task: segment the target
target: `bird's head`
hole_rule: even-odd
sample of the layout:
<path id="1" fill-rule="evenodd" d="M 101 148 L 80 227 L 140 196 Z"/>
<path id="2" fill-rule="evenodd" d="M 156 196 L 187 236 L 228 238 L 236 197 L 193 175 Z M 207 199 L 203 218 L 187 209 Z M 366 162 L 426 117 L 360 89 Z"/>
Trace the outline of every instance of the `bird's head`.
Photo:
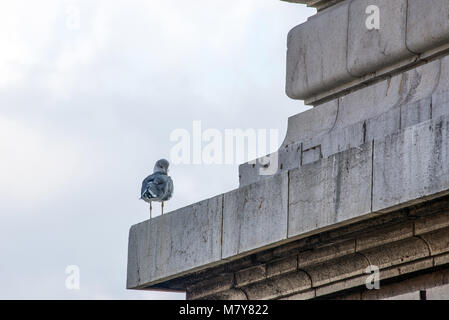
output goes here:
<path id="1" fill-rule="evenodd" d="M 154 167 L 154 172 L 161 172 L 167 174 L 168 172 L 169 162 L 165 159 L 161 159 L 157 161 Z"/>

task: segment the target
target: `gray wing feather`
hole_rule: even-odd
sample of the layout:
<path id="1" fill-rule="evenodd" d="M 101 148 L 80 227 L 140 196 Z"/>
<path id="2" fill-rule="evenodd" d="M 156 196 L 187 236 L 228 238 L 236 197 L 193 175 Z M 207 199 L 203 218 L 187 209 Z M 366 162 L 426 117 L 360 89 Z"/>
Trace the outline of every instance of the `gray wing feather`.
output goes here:
<path id="1" fill-rule="evenodd" d="M 165 185 L 165 191 L 163 196 L 161 199 L 162 201 L 166 201 L 170 199 L 172 197 L 174 189 L 173 183 L 172 179 L 168 176 L 166 176 Z"/>
<path id="2" fill-rule="evenodd" d="M 173 190 L 173 183 L 171 178 L 164 174 L 159 173 L 155 173 L 147 177 L 142 183 L 141 194 L 141 198 L 146 201 L 156 200 L 157 201 L 165 201 L 171 198 Z"/>

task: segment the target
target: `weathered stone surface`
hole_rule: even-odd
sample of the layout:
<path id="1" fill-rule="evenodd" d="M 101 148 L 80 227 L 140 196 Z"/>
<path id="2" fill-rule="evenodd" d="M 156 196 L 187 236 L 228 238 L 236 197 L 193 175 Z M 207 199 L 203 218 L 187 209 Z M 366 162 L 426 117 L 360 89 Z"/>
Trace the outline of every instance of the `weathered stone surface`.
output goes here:
<path id="1" fill-rule="evenodd" d="M 393 263 L 399 263 L 385 268 L 381 269 L 379 275 L 380 285 L 383 286 L 383 281 L 389 279 L 423 270 L 433 268 L 433 257 L 428 258 L 415 260 L 414 261 L 402 263 L 400 260 L 397 260 Z M 411 260 L 415 259 L 412 256 Z"/>
<path id="2" fill-rule="evenodd" d="M 241 187 L 267 179 L 280 172 L 283 171 L 283 166 L 285 165 L 294 167 L 298 166 L 300 154 L 298 147 L 292 145 L 279 152 L 275 152 L 268 155 L 243 164 L 239 166 L 239 183 Z M 287 152 L 291 150 L 291 154 Z M 284 161 L 281 164 L 280 160 Z"/>
<path id="3" fill-rule="evenodd" d="M 316 291 L 316 296 L 318 297 L 327 295 L 352 288 L 360 286 L 365 285 L 366 277 L 367 279 L 368 275 L 363 275 L 347 279 L 317 288 Z"/>
<path id="4" fill-rule="evenodd" d="M 222 209 L 222 195 L 215 197 L 152 219 L 133 226 L 130 231 L 129 240 L 128 263 L 128 273 L 127 288 L 134 288 L 144 285 L 149 285 L 154 282 L 166 278 L 170 278 L 196 268 L 219 261 L 221 257 L 221 231 Z"/>
<path id="5" fill-rule="evenodd" d="M 348 43 L 348 70 L 354 76 L 360 77 L 368 73 L 371 73 L 409 58 L 413 57 L 413 53 L 408 50 L 405 44 L 406 27 L 407 17 L 407 0 L 356 0 L 350 1 L 349 14 Z M 365 10 L 372 5 L 378 6 L 380 13 L 380 29 L 368 29 L 366 23 L 368 16 Z"/>
<path id="6" fill-rule="evenodd" d="M 205 297 L 204 299 L 209 300 L 247 300 L 247 299 L 246 295 L 243 290 L 239 289 L 232 289 L 218 293 L 217 294 Z"/>
<path id="7" fill-rule="evenodd" d="M 449 254 L 445 254 L 438 256 L 434 258 L 434 264 L 435 266 L 439 266 L 449 264 Z"/>
<path id="8" fill-rule="evenodd" d="M 432 95 L 432 117 L 435 118 L 445 115 L 449 114 L 449 55 L 437 61 L 440 63 L 440 70 L 438 74 L 439 78 L 438 85 L 435 89 Z"/>
<path id="9" fill-rule="evenodd" d="M 348 220 L 352 218 L 359 217 L 370 212 L 371 200 L 371 172 L 372 148 L 371 144 L 366 144 L 358 148 L 352 149 L 307 165 L 295 170 L 290 171 L 289 210 L 288 236 L 292 237 Z"/>
<path id="10" fill-rule="evenodd" d="M 313 287 L 318 287 L 323 285 L 359 275 L 364 273 L 365 270 L 369 265 L 367 260 L 361 255 L 357 253 L 335 259 L 324 263 L 303 268 L 311 277 Z"/>
<path id="11" fill-rule="evenodd" d="M 298 268 L 304 268 L 305 266 L 323 263 L 323 262 L 335 259 L 339 257 L 347 255 L 355 252 L 355 242 L 356 241 L 352 240 L 345 241 L 310 250 L 299 253 L 298 258 Z"/>
<path id="12" fill-rule="evenodd" d="M 245 269 L 240 271 L 235 274 L 235 286 L 238 287 L 246 285 L 250 283 L 256 282 L 262 280 L 266 278 L 266 266 L 264 265 L 258 265 L 253 267 Z"/>
<path id="13" fill-rule="evenodd" d="M 353 79 L 346 67 L 347 45 L 348 11 L 349 2 L 347 1 L 328 9 L 325 13 L 311 17 L 307 22 L 294 28 L 290 31 L 288 36 L 287 67 L 287 75 L 286 92 L 288 96 L 294 99 L 306 99 L 317 93 L 322 92 L 329 89 L 337 83 L 344 83 Z"/>
<path id="14" fill-rule="evenodd" d="M 301 164 L 303 165 L 317 161 L 321 159 L 322 157 L 321 149 L 321 145 L 317 145 L 315 146 L 310 148 L 306 150 L 303 150 L 302 153 Z"/>
<path id="15" fill-rule="evenodd" d="M 287 297 L 282 298 L 279 300 L 307 300 L 315 298 L 315 290 L 310 290 L 291 295 Z"/>
<path id="16" fill-rule="evenodd" d="M 367 290 L 362 293 L 362 299 L 367 300 L 373 300 L 384 299 L 392 297 L 400 296 L 406 294 L 413 293 L 417 293 L 419 298 L 419 291 L 424 290 L 447 283 L 446 279 L 447 279 L 448 270 L 443 270 L 421 275 L 418 275 L 415 277 L 396 282 L 390 283 L 380 283 L 380 290 Z"/>
<path id="17" fill-rule="evenodd" d="M 429 97 L 413 103 L 410 103 L 401 108 L 401 127 L 406 128 L 411 126 L 431 119 L 432 115 L 431 104 L 432 104 L 431 95 Z"/>
<path id="18" fill-rule="evenodd" d="M 386 279 L 388 275 L 389 278 L 405 274 L 407 274 L 415 272 L 422 270 L 429 269 L 433 267 L 433 258 L 425 258 L 427 259 L 423 259 L 407 263 L 397 266 L 391 268 L 386 270 L 383 270 L 381 275 L 381 279 Z"/>
<path id="19" fill-rule="evenodd" d="M 334 100 L 323 104 L 318 108 L 312 108 L 308 110 L 290 117 L 289 116 L 287 131 L 283 146 L 298 142 L 313 137 L 322 133 L 330 131 L 334 125 L 338 115 L 338 100 Z"/>
<path id="20" fill-rule="evenodd" d="M 350 93 L 344 96 L 289 118 L 287 134 L 283 144 L 278 153 L 278 163 L 277 173 L 293 169 L 298 167 L 346 150 L 350 148 L 359 146 L 374 139 L 380 140 L 403 129 L 428 120 L 449 113 L 449 76 L 440 73 L 449 73 L 449 57 L 444 57 L 443 70 L 439 70 L 443 60 L 436 60 L 385 80 Z M 240 180 L 241 187 L 268 177 L 260 174 L 261 163 L 248 163 L 239 166 Z"/>
<path id="21" fill-rule="evenodd" d="M 187 287 L 187 293 L 186 298 L 189 300 L 198 299 L 225 291 L 230 290 L 233 284 L 234 275 L 232 273 L 223 274 L 200 282 L 193 285 Z"/>
<path id="22" fill-rule="evenodd" d="M 378 140 L 382 140 L 387 135 L 395 133 L 399 131 L 401 127 L 401 110 L 400 105 L 395 105 L 389 109 L 385 112 L 374 117 L 366 120 L 366 141 Z"/>
<path id="23" fill-rule="evenodd" d="M 428 56 L 435 56 L 449 47 L 448 14 L 448 0 L 435 0 L 424 2 L 420 0 L 409 1 L 405 0 L 390 1 L 386 0 L 354 0 L 341 3 L 312 18 L 307 22 L 291 30 L 288 41 L 286 92 L 293 99 L 305 99 L 307 103 L 317 104 L 330 99 L 363 84 L 367 84 L 396 73 L 403 68 L 427 62 Z M 369 5 L 376 5 L 380 10 L 380 28 L 369 30 L 365 24 L 369 16 L 365 11 Z M 335 14 L 341 9 L 340 21 L 336 21 Z M 348 12 L 343 10 L 343 6 L 349 6 Z M 433 19 L 422 19 L 423 15 Z M 418 56 L 425 51 L 425 55 Z M 343 56 L 347 53 L 347 59 Z"/>
<path id="24" fill-rule="evenodd" d="M 326 158 L 330 156 L 339 152 L 345 151 L 355 147 L 356 148 L 360 146 L 365 143 L 366 139 L 366 127 L 364 122 L 359 122 L 343 128 L 338 128 L 327 134 L 322 137 L 322 141 L 321 148 L 322 157 Z"/>
<path id="25" fill-rule="evenodd" d="M 293 255 L 288 257 L 271 262 L 267 264 L 266 269 L 267 273 L 267 277 L 271 277 L 294 271 L 297 269 L 298 265 L 298 259 L 296 255 Z"/>
<path id="26" fill-rule="evenodd" d="M 384 244 L 412 237 L 413 235 L 413 223 L 408 223 L 392 226 L 387 228 L 383 228 L 380 230 L 375 230 L 367 234 L 357 237 L 356 242 L 356 247 L 357 251 L 361 251 L 370 248 L 380 246 Z"/>
<path id="27" fill-rule="evenodd" d="M 433 287 L 435 288 L 430 288 L 426 290 L 426 296 L 427 300 L 449 300 L 449 285 L 442 285 L 444 286 Z"/>
<path id="28" fill-rule="evenodd" d="M 311 288 L 311 283 L 309 278 L 307 274 L 301 271 L 297 271 L 289 274 L 271 278 L 265 281 L 252 284 L 248 286 L 243 288 L 247 295 L 249 300 L 265 300 L 278 298 L 289 295 L 299 292 L 304 291 Z"/>
<path id="29" fill-rule="evenodd" d="M 367 258 L 371 264 L 377 266 L 381 269 L 415 260 L 429 256 L 429 250 L 426 244 L 423 240 L 416 238 L 411 238 L 409 239 L 403 240 L 388 244 L 383 246 L 361 251 Z"/>
<path id="30" fill-rule="evenodd" d="M 417 53 L 422 53 L 428 50 L 449 42 L 449 0 L 428 0 L 424 1 L 420 0 L 408 0 L 408 18 L 407 29 L 408 29 L 406 41 L 408 48 Z"/>
<path id="31" fill-rule="evenodd" d="M 313 7 L 319 9 L 317 10 L 322 10 L 336 4 L 341 1 L 344 1 L 342 0 L 281 0 L 283 1 L 290 2 L 294 3 L 307 4 L 308 7 Z"/>
<path id="32" fill-rule="evenodd" d="M 272 244 L 287 238 L 287 212 L 288 190 L 288 177 L 287 172 L 285 172 L 254 184 L 224 194 L 223 235 L 222 257 L 227 258 Z"/>
<path id="33" fill-rule="evenodd" d="M 446 228 L 424 234 L 421 234 L 420 237 L 422 239 L 426 242 L 430 249 L 432 255 L 435 255 L 448 252 L 449 250 L 449 228 Z"/>
<path id="34" fill-rule="evenodd" d="M 373 211 L 377 211 L 408 203 L 415 200 L 449 190 L 449 133 L 448 129 L 449 117 L 442 117 L 408 128 L 402 132 L 389 136 L 384 140 L 375 142 L 374 151 L 374 173 L 373 196 Z"/>

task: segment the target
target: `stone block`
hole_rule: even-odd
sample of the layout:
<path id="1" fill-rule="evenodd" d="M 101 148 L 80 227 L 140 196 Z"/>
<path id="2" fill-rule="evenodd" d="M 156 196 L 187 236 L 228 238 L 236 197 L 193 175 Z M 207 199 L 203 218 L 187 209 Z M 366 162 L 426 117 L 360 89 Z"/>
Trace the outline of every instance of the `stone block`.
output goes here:
<path id="1" fill-rule="evenodd" d="M 399 275 L 407 274 L 423 270 L 432 268 L 433 266 L 433 258 L 427 258 L 425 259 L 419 260 L 404 264 L 398 266 L 391 269 Z M 382 271 L 381 279 L 385 279 L 384 274 L 389 272 Z"/>
<path id="2" fill-rule="evenodd" d="M 380 230 L 375 230 L 361 236 L 357 237 L 356 242 L 356 247 L 357 251 L 361 251 L 366 249 L 380 246 L 384 244 L 409 238 L 413 236 L 413 223 L 408 223 L 397 225 L 391 227 L 383 228 Z"/>
<path id="3" fill-rule="evenodd" d="M 279 172 L 288 170 L 299 167 L 301 161 L 301 157 L 302 143 L 298 142 L 299 143 L 294 143 L 280 147 L 278 152 L 279 158 Z"/>
<path id="4" fill-rule="evenodd" d="M 222 195 L 209 199 L 135 225 L 131 227 L 129 237 L 128 266 L 127 287 L 132 288 L 147 285 L 180 275 L 188 271 L 219 261 L 221 257 L 221 250 L 222 212 L 223 198 Z"/>
<path id="5" fill-rule="evenodd" d="M 322 155 L 322 157 L 326 158 L 339 152 L 345 151 L 351 148 L 358 147 L 365 143 L 366 133 L 366 127 L 363 122 L 359 122 L 354 124 L 349 125 L 343 128 L 339 128 L 335 129 L 328 133 L 320 137 L 318 137 L 321 141 L 321 146 L 320 150 Z"/>
<path id="6" fill-rule="evenodd" d="M 416 102 L 410 103 L 405 105 L 401 110 L 401 128 L 406 128 L 422 122 L 430 120 L 432 116 L 432 112 L 431 107 L 432 102 L 431 93 L 428 97 L 423 99 Z"/>
<path id="7" fill-rule="evenodd" d="M 213 277 L 209 279 L 204 280 L 194 284 L 187 287 L 186 300 L 193 300 L 202 298 L 229 290 L 233 284 L 234 275 L 231 273 L 225 273 L 227 274 L 222 274 L 216 277 Z"/>
<path id="8" fill-rule="evenodd" d="M 303 165 L 317 161 L 321 159 L 322 157 L 321 149 L 321 145 L 317 145 L 306 150 L 303 150 L 302 153 L 301 164 Z"/>
<path id="9" fill-rule="evenodd" d="M 266 265 L 266 273 L 267 277 L 271 277 L 276 276 L 293 271 L 295 271 L 298 267 L 298 259 L 297 255 L 292 255 L 294 256 L 291 256 L 274 261 L 271 262 Z"/>
<path id="10" fill-rule="evenodd" d="M 378 117 L 396 106 L 401 102 L 402 98 L 404 84 L 402 79 L 399 75 L 386 80 L 378 82 L 350 93 L 340 98 L 338 118 L 335 124 L 335 129 L 347 127 L 349 125 L 366 121 L 373 118 Z"/>
<path id="11" fill-rule="evenodd" d="M 260 281 L 266 278 L 266 266 L 264 265 L 259 265 L 252 267 L 236 272 L 235 277 L 235 285 L 236 287 L 240 287 L 254 282 Z"/>
<path id="12" fill-rule="evenodd" d="M 412 51 L 417 53 L 421 53 L 447 43 L 449 43 L 449 0 L 428 0 L 424 1 L 420 0 L 408 0 L 408 10 L 407 31 L 406 43 L 408 48 Z"/>
<path id="13" fill-rule="evenodd" d="M 316 265 L 308 266 L 302 269 L 309 274 L 312 280 L 312 286 L 317 287 L 349 278 L 364 274 L 365 270 L 369 265 L 367 260 L 361 255 L 356 253 L 329 261 Z"/>
<path id="14" fill-rule="evenodd" d="M 298 258 L 298 268 L 303 268 L 310 265 L 318 264 L 338 258 L 347 255 L 351 254 L 355 252 L 355 240 L 348 240 L 322 247 L 310 250 L 304 251 L 299 253 Z"/>
<path id="15" fill-rule="evenodd" d="M 449 55 L 437 61 L 440 63 L 440 70 L 438 74 L 439 78 L 438 85 L 434 91 L 432 95 L 432 117 L 435 118 L 445 115 L 449 114 Z"/>
<path id="16" fill-rule="evenodd" d="M 255 283 L 245 287 L 243 289 L 246 293 L 249 300 L 263 300 L 274 299 L 290 295 L 304 291 L 311 288 L 311 283 L 310 279 L 307 274 L 301 271 L 297 271 L 289 274 L 271 278 L 264 281 Z"/>
<path id="17" fill-rule="evenodd" d="M 431 286 L 441 282 L 441 274 L 429 273 L 421 275 L 417 275 L 408 279 L 391 282 L 383 282 L 383 280 L 403 274 L 399 272 L 396 267 L 394 267 L 387 270 L 381 270 L 380 289 L 378 290 L 367 290 L 362 293 L 362 300 L 375 300 L 386 299 L 424 290 L 430 285 Z M 432 264 L 424 264 L 420 262 L 413 262 L 405 265 L 409 265 L 408 270 L 411 272 L 425 269 L 426 268 L 432 267 Z M 425 259 L 424 261 L 432 260 L 430 259 Z"/>
<path id="18" fill-rule="evenodd" d="M 344 83 L 353 80 L 346 67 L 347 45 L 348 13 L 349 2 L 347 1 L 337 5 L 333 6 L 321 14 L 311 17 L 307 22 L 296 27 L 291 30 L 288 35 L 287 66 L 287 71 L 286 92 L 289 97 L 295 99 L 306 99 L 317 93 L 326 91 L 339 83 Z"/>
<path id="19" fill-rule="evenodd" d="M 366 279 L 368 275 L 361 275 L 363 276 L 358 276 L 351 278 L 346 279 L 317 288 L 316 289 L 316 296 L 319 297 L 331 294 L 349 289 L 361 286 L 366 284 Z M 358 296 L 360 300 L 360 294 L 356 295 Z"/>
<path id="20" fill-rule="evenodd" d="M 435 266 L 439 266 L 449 264 L 449 254 L 442 254 L 444 255 L 440 255 L 434 258 L 434 264 Z"/>
<path id="21" fill-rule="evenodd" d="M 338 99 L 323 104 L 316 108 L 312 108 L 298 114 L 289 117 L 286 137 L 283 143 L 284 146 L 301 141 L 328 131 L 332 129 L 338 116 Z"/>
<path id="22" fill-rule="evenodd" d="M 348 48 L 348 70 L 354 76 L 360 77 L 413 57 L 413 53 L 408 50 L 405 44 L 407 15 L 407 0 L 352 0 L 349 9 Z M 368 29 L 366 22 L 369 17 L 365 10 L 371 5 L 379 7 L 380 23 L 379 29 Z"/>
<path id="23" fill-rule="evenodd" d="M 424 240 L 426 242 L 430 249 L 432 255 L 437 255 L 443 253 L 445 253 L 449 251 L 449 228 L 445 228 L 443 229 L 437 230 L 429 233 L 423 234 L 420 235 L 420 238 Z"/>
<path id="24" fill-rule="evenodd" d="M 371 200 L 372 144 L 366 144 L 360 147 L 352 149 L 290 171 L 289 212 L 288 237 L 292 237 L 314 231 L 361 216 L 370 212 Z"/>
<path id="25" fill-rule="evenodd" d="M 308 7 L 313 7 L 320 11 L 334 5 L 343 0 L 281 0 L 284 1 L 294 3 L 307 4 Z"/>
<path id="26" fill-rule="evenodd" d="M 399 264 L 393 264 L 392 266 L 385 268 L 381 270 L 379 276 L 382 287 L 384 280 L 400 276 L 406 274 L 416 272 L 422 270 L 428 269 L 433 267 L 433 258 L 429 257 L 429 258 L 414 260 L 410 262 L 403 263 L 397 260 L 393 263 L 401 263 Z"/>
<path id="27" fill-rule="evenodd" d="M 288 174 L 284 172 L 261 181 L 224 194 L 223 231 L 223 239 L 222 255 L 224 259 L 267 246 L 286 239 L 287 235 Z"/>
<path id="28" fill-rule="evenodd" d="M 425 233 L 443 228 L 448 227 L 449 227 L 449 208 L 443 212 L 439 214 L 436 215 L 426 216 L 419 218 L 414 222 L 415 224 L 415 234 L 417 235 Z"/>
<path id="29" fill-rule="evenodd" d="M 279 300 L 307 300 L 315 298 L 315 290 L 313 289 L 311 290 L 305 291 L 300 293 L 294 294 L 287 297 L 282 298 Z"/>
<path id="30" fill-rule="evenodd" d="M 204 299 L 209 300 L 220 300 L 220 301 L 224 300 L 228 301 L 229 300 L 247 300 L 246 294 L 240 289 L 236 289 L 234 288 L 229 290 L 218 293 L 217 294 L 205 297 Z"/>
<path id="31" fill-rule="evenodd" d="M 385 136 L 391 134 L 395 133 L 399 131 L 401 126 L 400 119 L 401 121 L 401 109 L 399 106 L 395 106 L 383 113 L 367 120 L 366 123 L 366 132 L 365 139 L 366 141 L 379 140 L 383 140 Z"/>
<path id="32" fill-rule="evenodd" d="M 429 256 L 429 251 L 427 245 L 423 240 L 416 238 L 412 238 L 410 239 L 402 240 L 382 246 L 369 249 L 360 252 L 369 260 L 371 265 L 377 266 L 381 269 L 405 263 Z"/>
<path id="33" fill-rule="evenodd" d="M 434 120 L 424 122 L 387 137 L 383 140 L 375 141 L 374 149 L 373 188 L 373 211 L 378 211 L 409 203 L 421 198 L 449 191 L 449 132 L 448 128 L 449 122 L 449 117 L 441 117 Z"/>

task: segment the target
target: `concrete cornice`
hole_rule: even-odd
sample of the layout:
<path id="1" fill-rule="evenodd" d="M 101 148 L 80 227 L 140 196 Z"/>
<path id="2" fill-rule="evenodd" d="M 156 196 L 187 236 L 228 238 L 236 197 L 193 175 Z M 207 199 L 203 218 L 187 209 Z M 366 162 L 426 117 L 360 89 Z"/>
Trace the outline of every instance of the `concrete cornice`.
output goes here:
<path id="1" fill-rule="evenodd" d="M 168 288 L 186 290 L 188 299 L 309 299 L 327 296 L 350 289 L 359 288 L 364 292 L 360 297 L 364 299 L 385 298 L 389 296 L 377 290 L 364 290 L 368 276 L 367 267 L 378 268 L 381 285 L 387 280 L 406 275 L 448 265 L 449 261 L 449 197 L 393 212 L 387 216 L 374 218 L 363 222 L 306 238 L 255 254 L 248 258 L 242 258 L 221 266 L 209 269 L 206 273 L 200 272 L 165 283 Z"/>
<path id="2" fill-rule="evenodd" d="M 317 8 L 318 11 L 322 10 L 339 2 L 343 1 L 345 0 L 282 0 L 282 1 L 294 3 L 305 4 L 309 7 L 312 7 Z"/>
<path id="3" fill-rule="evenodd" d="M 258 182 L 135 225 L 130 229 L 128 257 L 128 288 L 140 289 L 165 287 L 167 282 L 213 268 L 283 244 L 376 217 L 406 207 L 447 195 L 449 190 L 449 114 L 426 121 L 386 137 L 311 163 L 299 168 L 290 170 Z M 434 173 L 433 168 L 440 168 Z"/>
<path id="4" fill-rule="evenodd" d="M 315 106 L 344 95 L 361 87 L 399 73 L 406 69 L 425 63 L 434 56 L 446 54 L 449 47 L 449 10 L 446 0 L 435 0 L 431 2 L 419 0 L 397 0 L 393 1 L 377 0 L 348 0 L 342 1 L 319 14 L 313 16 L 306 22 L 295 27 L 289 32 L 287 44 L 287 61 L 286 94 L 293 99 L 304 100 L 306 104 Z M 365 13 L 370 4 L 378 9 L 378 26 L 369 24 L 374 14 Z M 431 18 L 423 19 L 423 12 Z"/>
<path id="5" fill-rule="evenodd" d="M 129 236 L 127 288 L 185 290 L 189 299 L 207 298 L 228 299 L 269 299 L 291 297 L 305 299 L 329 295 L 364 285 L 366 266 L 379 266 L 383 280 L 449 264 L 449 55 L 449 26 L 447 0 L 432 0 L 432 5 L 423 0 L 349 0 L 345 1 L 295 0 L 321 10 L 329 7 L 291 31 L 288 38 L 287 91 L 290 97 L 321 105 L 290 118 L 284 143 L 269 163 L 260 161 L 240 165 L 240 188 L 131 226 Z M 379 30 L 366 27 L 366 5 L 377 5 L 383 13 Z M 273 175 L 264 175 L 266 168 Z"/>

